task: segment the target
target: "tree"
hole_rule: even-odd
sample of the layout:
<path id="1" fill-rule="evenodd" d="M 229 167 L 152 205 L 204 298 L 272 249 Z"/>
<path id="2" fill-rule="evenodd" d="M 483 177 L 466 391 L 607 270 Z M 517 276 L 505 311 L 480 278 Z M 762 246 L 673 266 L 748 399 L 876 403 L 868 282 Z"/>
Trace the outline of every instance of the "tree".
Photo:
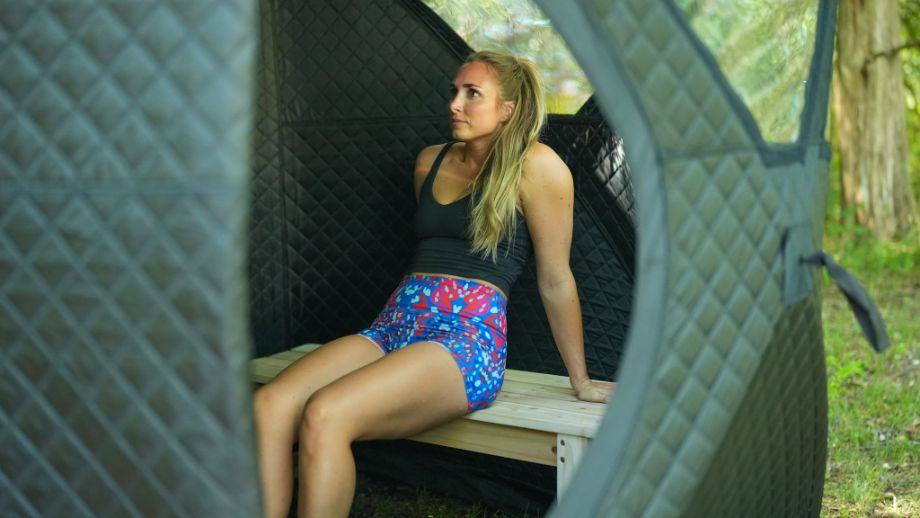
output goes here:
<path id="1" fill-rule="evenodd" d="M 841 0 L 838 12 L 837 54 L 834 79 L 834 103 L 837 125 L 838 146 L 841 162 L 841 185 L 842 207 L 855 209 L 856 222 L 867 227 L 881 239 L 890 240 L 903 236 L 917 226 L 917 208 L 910 181 L 909 149 L 906 131 L 906 98 L 900 51 L 917 43 L 902 44 L 898 0 Z"/>
<path id="2" fill-rule="evenodd" d="M 908 95 L 907 102 L 907 123 L 908 139 L 911 155 L 911 162 L 912 184 L 915 196 L 920 194 L 920 0 L 901 0 L 901 12 L 905 41 L 909 42 L 901 55 L 904 67 L 904 80 Z"/>

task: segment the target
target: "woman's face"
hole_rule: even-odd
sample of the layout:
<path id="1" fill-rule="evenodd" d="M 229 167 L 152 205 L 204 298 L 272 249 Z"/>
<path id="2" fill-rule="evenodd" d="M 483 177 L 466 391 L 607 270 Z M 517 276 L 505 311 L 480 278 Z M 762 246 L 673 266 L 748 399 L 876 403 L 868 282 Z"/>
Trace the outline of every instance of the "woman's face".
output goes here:
<path id="1" fill-rule="evenodd" d="M 488 65 L 479 62 L 467 63 L 459 69 L 452 86 L 453 98 L 449 106 L 451 115 L 452 133 L 455 139 L 466 142 L 484 138 L 490 140 L 496 135 L 502 123 L 508 119 L 513 111 L 514 102 L 501 100 L 500 87 L 495 73 Z"/>

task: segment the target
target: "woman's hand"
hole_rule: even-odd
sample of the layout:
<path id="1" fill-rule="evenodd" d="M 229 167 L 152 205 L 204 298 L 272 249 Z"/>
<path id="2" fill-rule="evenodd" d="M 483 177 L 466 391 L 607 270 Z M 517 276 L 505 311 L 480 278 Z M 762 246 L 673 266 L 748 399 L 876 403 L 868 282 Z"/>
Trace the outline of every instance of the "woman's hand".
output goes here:
<path id="1" fill-rule="evenodd" d="M 575 394 L 578 399 L 583 401 L 590 402 L 608 403 L 615 387 L 615 383 L 597 381 L 586 379 L 584 381 L 576 383 L 572 383 Z"/>

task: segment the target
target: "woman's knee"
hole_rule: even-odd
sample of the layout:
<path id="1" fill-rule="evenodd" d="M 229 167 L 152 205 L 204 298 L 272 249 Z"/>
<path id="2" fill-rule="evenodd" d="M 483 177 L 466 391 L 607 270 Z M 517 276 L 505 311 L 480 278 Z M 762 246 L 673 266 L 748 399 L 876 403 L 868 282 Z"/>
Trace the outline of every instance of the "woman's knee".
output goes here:
<path id="1" fill-rule="evenodd" d="M 309 454 L 316 449 L 320 449 L 328 446 L 329 441 L 337 442 L 346 441 L 350 443 L 352 439 L 348 432 L 348 420 L 345 409 L 333 392 L 325 389 L 320 389 L 309 398 L 303 410 L 300 426 L 299 435 L 302 451 Z"/>
<path id="2" fill-rule="evenodd" d="M 253 411 L 254 419 L 257 429 L 262 431 L 279 424 L 284 421 L 284 415 L 290 413 L 290 409 L 286 408 L 289 404 L 289 398 L 276 386 L 270 383 L 257 388 L 253 396 Z"/>

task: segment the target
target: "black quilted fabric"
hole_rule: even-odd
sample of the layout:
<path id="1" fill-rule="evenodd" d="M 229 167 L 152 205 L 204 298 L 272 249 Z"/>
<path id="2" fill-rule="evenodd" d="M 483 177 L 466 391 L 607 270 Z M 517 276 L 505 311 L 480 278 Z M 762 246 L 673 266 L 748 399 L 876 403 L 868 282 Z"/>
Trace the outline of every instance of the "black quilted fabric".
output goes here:
<path id="1" fill-rule="evenodd" d="M 262 1 L 263 16 L 260 109 L 257 118 L 260 145 L 253 181 L 253 209 L 250 259 L 253 331 L 257 354 L 267 354 L 309 341 L 325 341 L 363 328 L 372 320 L 401 275 L 413 247 L 410 223 L 414 204 L 410 175 L 415 156 L 423 146 L 445 140 L 446 97 L 453 73 L 467 49 L 458 38 L 448 45 L 449 34 L 432 35 L 429 27 L 443 23 L 419 3 L 356 1 L 335 3 Z"/>

